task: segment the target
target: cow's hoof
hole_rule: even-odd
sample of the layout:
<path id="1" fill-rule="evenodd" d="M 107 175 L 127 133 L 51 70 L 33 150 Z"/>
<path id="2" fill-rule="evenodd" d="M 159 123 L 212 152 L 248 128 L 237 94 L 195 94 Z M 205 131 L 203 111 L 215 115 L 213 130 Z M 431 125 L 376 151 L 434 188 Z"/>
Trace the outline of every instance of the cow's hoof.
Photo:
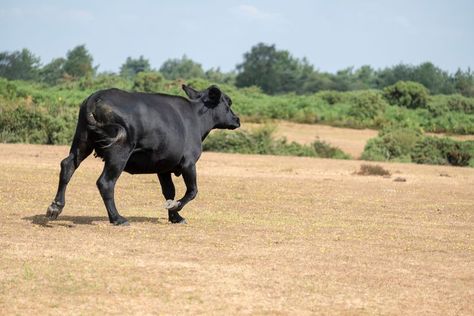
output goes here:
<path id="1" fill-rule="evenodd" d="M 64 206 L 65 205 L 61 205 L 54 201 L 53 201 L 51 205 L 49 206 L 47 210 L 46 217 L 50 220 L 55 220 L 60 214 L 61 213 Z"/>
<path id="2" fill-rule="evenodd" d="M 182 219 L 174 220 L 168 220 L 173 224 L 187 224 L 187 222 L 185 218 L 180 218 Z"/>
<path id="3" fill-rule="evenodd" d="M 113 225 L 118 226 L 130 226 L 130 225 L 129 221 L 125 218 L 122 217 L 113 222 Z"/>
<path id="4" fill-rule="evenodd" d="M 173 200 L 167 200 L 164 205 L 164 208 L 170 211 L 174 211 L 178 209 L 180 207 L 181 203 L 181 202 Z"/>

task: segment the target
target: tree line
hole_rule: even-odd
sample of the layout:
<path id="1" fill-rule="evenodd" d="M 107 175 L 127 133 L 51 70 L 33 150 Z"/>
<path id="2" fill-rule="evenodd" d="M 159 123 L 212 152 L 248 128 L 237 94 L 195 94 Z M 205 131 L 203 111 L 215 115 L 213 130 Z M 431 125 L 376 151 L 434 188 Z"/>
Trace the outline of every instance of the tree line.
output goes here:
<path id="1" fill-rule="evenodd" d="M 120 67 L 119 73 L 98 73 L 97 67 L 93 63 L 93 56 L 84 45 L 77 46 L 67 52 L 65 57 L 56 58 L 42 66 L 41 59 L 25 48 L 20 51 L 0 52 L 0 76 L 10 80 L 23 80 L 39 82 L 49 85 L 55 85 L 70 81 L 92 78 L 99 75 L 116 76 L 132 80 L 140 73 L 158 72 L 167 80 L 202 78 L 212 82 L 232 84 L 241 88 L 254 86 L 258 87 L 264 92 L 271 95 L 287 93 L 308 94 L 326 90 L 347 91 L 373 89 L 382 89 L 399 81 L 411 81 L 420 83 L 428 89 L 431 94 L 459 94 L 470 97 L 474 97 L 474 73 L 469 69 L 465 70 L 459 69 L 453 74 L 441 69 L 429 61 L 418 65 L 401 64 L 376 70 L 367 64 L 359 68 L 349 67 L 333 73 L 319 71 L 305 58 L 300 59 L 293 57 L 289 51 L 278 49 L 272 44 L 259 43 L 243 54 L 243 61 L 231 72 L 222 72 L 218 67 L 204 70 L 201 64 L 185 56 L 177 59 L 168 59 L 157 69 L 153 69 L 148 59 L 143 56 L 136 58 L 128 57 Z"/>

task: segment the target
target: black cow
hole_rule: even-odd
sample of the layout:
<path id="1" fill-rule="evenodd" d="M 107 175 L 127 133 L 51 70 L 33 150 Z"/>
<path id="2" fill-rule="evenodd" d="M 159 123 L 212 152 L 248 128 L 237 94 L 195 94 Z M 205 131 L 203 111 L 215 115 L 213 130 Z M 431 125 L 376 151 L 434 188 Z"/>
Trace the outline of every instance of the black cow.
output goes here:
<path id="1" fill-rule="evenodd" d="M 216 86 L 211 86 L 201 92 L 183 84 L 183 89 L 189 98 L 162 94 L 134 93 L 113 89 L 98 91 L 87 98 L 81 106 L 76 130 L 69 155 L 62 161 L 58 189 L 53 202 L 48 208 L 46 215 L 51 220 L 57 219 L 65 204 L 65 193 L 67 185 L 73 174 L 83 160 L 95 150 L 96 155 L 105 161 L 104 170 L 97 181 L 97 185 L 107 210 L 109 221 L 115 225 L 128 225 L 128 221 L 118 213 L 114 200 L 114 186 L 122 171 L 134 174 L 142 174 L 153 173 L 157 174 L 166 200 L 165 206 L 171 223 L 183 223 L 187 222 L 178 213 L 185 205 L 195 197 L 198 191 L 196 181 L 196 163 L 202 153 L 202 142 L 212 129 L 237 129 L 240 125 L 240 120 L 231 109 L 232 100 Z M 170 174 L 182 175 L 186 186 L 186 193 L 180 200 L 175 201 L 175 188 Z"/>

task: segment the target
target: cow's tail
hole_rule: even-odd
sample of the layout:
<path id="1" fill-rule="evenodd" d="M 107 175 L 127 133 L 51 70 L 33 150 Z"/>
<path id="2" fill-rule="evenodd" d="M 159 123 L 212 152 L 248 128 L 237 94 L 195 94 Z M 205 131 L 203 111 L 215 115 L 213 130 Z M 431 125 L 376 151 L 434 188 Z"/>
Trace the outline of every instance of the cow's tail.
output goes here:
<path id="1" fill-rule="evenodd" d="M 122 119 L 113 113 L 109 114 L 108 122 L 101 122 L 96 119 L 97 115 L 96 111 L 100 110 L 97 106 L 102 100 L 98 97 L 93 95 L 84 101 L 83 105 L 85 105 L 85 113 L 87 125 L 87 129 L 94 133 L 96 137 L 95 141 L 99 148 L 100 149 L 106 149 L 117 143 L 126 141 L 127 136 L 126 128 L 124 128 Z"/>

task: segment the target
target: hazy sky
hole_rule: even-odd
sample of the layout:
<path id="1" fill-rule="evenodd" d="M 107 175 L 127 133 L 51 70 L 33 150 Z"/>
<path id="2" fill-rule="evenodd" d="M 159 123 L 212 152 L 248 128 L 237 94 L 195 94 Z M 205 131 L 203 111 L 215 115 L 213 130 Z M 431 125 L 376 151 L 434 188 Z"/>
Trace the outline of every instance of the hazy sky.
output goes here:
<path id="1" fill-rule="evenodd" d="M 117 71 L 128 56 L 135 57 L 143 55 L 150 60 L 152 67 L 159 68 L 167 58 L 179 58 L 184 54 L 202 64 L 204 68 L 219 67 L 225 71 L 234 69 L 235 65 L 242 62 L 243 54 L 258 42 L 273 43 L 280 49 L 287 49 L 297 58 L 307 57 L 318 70 L 334 72 L 349 66 L 371 65 L 376 68 L 395 65 L 400 62 L 414 64 L 429 61 L 446 70 L 453 72 L 458 68 L 474 68 L 474 0 L 406 0 L 343 0 L 239 1 L 235 0 L 157 1 L 137 0 L 129 1 L 83 0 L 79 1 L 29 0 L 0 0 L 0 51 L 13 51 L 26 47 L 41 58 L 43 63 L 49 62 L 53 57 L 65 56 L 67 50 L 84 43 L 94 57 L 94 64 L 99 64 L 101 71 Z"/>

